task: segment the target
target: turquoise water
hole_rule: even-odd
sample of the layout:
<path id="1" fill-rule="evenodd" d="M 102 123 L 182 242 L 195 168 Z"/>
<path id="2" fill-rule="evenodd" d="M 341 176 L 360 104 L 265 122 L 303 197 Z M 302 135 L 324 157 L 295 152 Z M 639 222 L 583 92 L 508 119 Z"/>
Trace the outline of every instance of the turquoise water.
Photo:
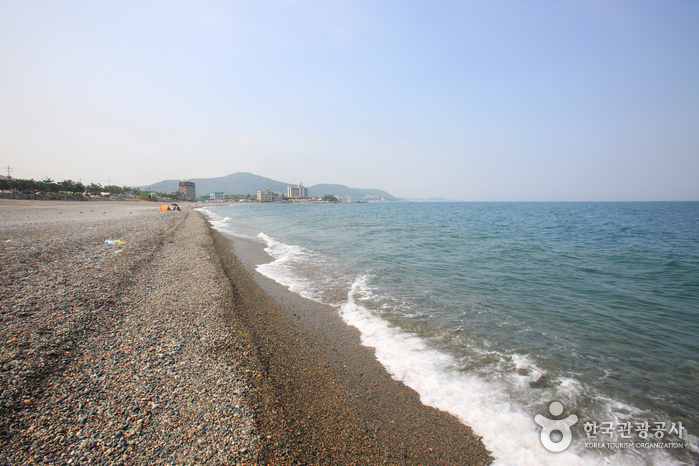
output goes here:
<path id="1" fill-rule="evenodd" d="M 257 269 L 303 296 L 333 305 L 348 323 L 361 329 L 364 343 L 377 348 L 377 357 L 395 377 L 416 389 L 425 403 L 450 411 L 476 430 L 501 464 L 651 464 L 696 461 L 699 412 L 699 203 L 396 203 L 301 205 L 255 205 L 207 208 L 210 220 L 220 231 L 261 241 L 275 260 Z M 674 449 L 585 447 L 584 421 L 621 423 L 664 422 L 683 426 L 682 439 L 668 432 L 663 439 L 685 440 L 689 445 Z M 555 454 L 542 450 L 533 417 L 556 399 L 579 417 L 572 443 L 565 453 Z M 619 442 L 619 436 L 602 440 Z"/>

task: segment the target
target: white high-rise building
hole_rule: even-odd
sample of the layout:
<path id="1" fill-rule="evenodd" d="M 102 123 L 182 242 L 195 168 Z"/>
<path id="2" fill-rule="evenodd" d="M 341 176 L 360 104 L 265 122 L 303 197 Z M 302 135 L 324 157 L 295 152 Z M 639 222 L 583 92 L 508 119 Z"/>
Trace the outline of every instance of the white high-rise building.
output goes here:
<path id="1" fill-rule="evenodd" d="M 292 186 L 288 186 L 288 197 L 296 199 L 301 198 L 308 198 L 308 189 L 301 183 L 296 187 Z"/>

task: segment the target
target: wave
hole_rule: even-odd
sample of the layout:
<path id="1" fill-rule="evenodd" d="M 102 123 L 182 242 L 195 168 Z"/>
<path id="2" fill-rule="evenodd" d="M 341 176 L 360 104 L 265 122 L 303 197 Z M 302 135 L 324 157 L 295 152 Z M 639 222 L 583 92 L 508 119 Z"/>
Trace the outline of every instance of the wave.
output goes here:
<path id="1" fill-rule="evenodd" d="M 296 268 L 301 264 L 312 262 L 313 258 L 313 254 L 309 251 L 299 246 L 285 244 L 274 239 L 262 233 L 260 233 L 256 236 L 266 242 L 267 246 L 265 250 L 275 261 L 257 266 L 256 270 L 260 273 L 286 286 L 292 291 L 306 298 L 318 301 L 321 298 L 314 291 L 314 287 L 312 282 L 297 273 Z"/>
<path id="2" fill-rule="evenodd" d="M 227 234 L 241 238 L 250 239 L 254 239 L 254 237 L 246 234 L 236 228 L 232 222 L 230 217 L 220 215 L 207 208 L 197 208 L 196 210 L 205 214 L 209 222 L 213 228 L 222 233 Z"/>
<path id="3" fill-rule="evenodd" d="M 347 324 L 356 327 L 361 333 L 362 344 L 374 348 L 377 359 L 395 379 L 415 390 L 424 404 L 453 414 L 482 438 L 486 447 L 494 453 L 495 465 L 584 465 L 607 464 L 626 465 L 651 464 L 665 465 L 682 464 L 663 451 L 622 450 L 606 455 L 574 445 L 569 450 L 555 454 L 543 448 L 540 438 L 540 430 L 534 422 L 534 412 L 512 398 L 513 388 L 534 393 L 527 388 L 545 373 L 525 355 L 513 354 L 509 358 L 517 370 L 498 374 L 500 381 L 492 380 L 461 370 L 461 364 L 451 355 L 433 348 L 426 340 L 415 334 L 394 326 L 357 302 L 357 298 L 370 294 L 367 274 L 358 277 L 349 290 L 346 301 L 339 309 L 340 315 Z M 568 406 L 577 407 L 585 390 L 580 382 L 570 377 L 555 378 L 555 389 L 550 390 L 546 399 L 564 401 Z M 640 414 L 642 411 L 614 400 L 600 400 L 606 414 L 604 419 L 614 419 L 617 423 L 628 418 L 619 413 Z M 531 404 L 540 404 L 541 400 L 530 399 Z M 500 355 L 504 361 L 506 356 Z"/>
<path id="4" fill-rule="evenodd" d="M 328 258 L 301 246 L 287 244 L 261 232 L 256 238 L 266 245 L 265 250 L 274 261 L 257 266 L 257 271 L 303 297 L 334 306 L 344 321 L 360 330 L 362 345 L 374 348 L 377 359 L 395 379 L 415 390 L 424 404 L 453 414 L 482 438 L 487 449 L 492 450 L 496 465 L 587 465 L 604 464 L 635 465 L 639 464 L 662 465 L 684 464 L 663 450 L 639 449 L 598 450 L 586 448 L 580 434 L 565 452 L 552 453 L 544 448 L 540 440 L 541 428 L 533 421 L 536 414 L 547 414 L 548 402 L 561 401 L 569 412 L 586 413 L 587 418 L 618 423 L 646 415 L 651 421 L 652 414 L 604 396 L 579 381 L 574 374 L 554 376 L 536 365 L 529 355 L 501 353 L 484 348 L 473 348 L 475 353 L 485 353 L 496 361 L 488 366 L 475 367 L 436 347 L 428 340 L 381 317 L 381 309 L 368 308 L 365 303 L 376 302 L 377 297 L 370 283 L 372 276 L 368 274 L 353 275 L 349 282 L 346 275 L 330 271 Z M 532 386 L 544 378 L 548 379 L 546 388 L 533 391 Z M 327 288 L 343 289 L 342 299 L 337 299 Z M 699 440 L 690 436 L 690 448 L 695 450 Z M 226 223 L 221 217 L 216 224 Z"/>

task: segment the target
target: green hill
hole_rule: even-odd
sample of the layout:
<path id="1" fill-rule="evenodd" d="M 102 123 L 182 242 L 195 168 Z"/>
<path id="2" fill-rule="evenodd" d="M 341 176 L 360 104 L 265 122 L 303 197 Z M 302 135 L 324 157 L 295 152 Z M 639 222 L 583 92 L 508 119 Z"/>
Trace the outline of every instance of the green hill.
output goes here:
<path id="1" fill-rule="evenodd" d="M 223 192 L 226 194 L 256 194 L 258 190 L 262 190 L 269 187 L 272 191 L 286 193 L 287 187 L 293 184 L 277 181 L 249 173 L 235 173 L 223 177 L 213 178 L 193 178 L 188 180 L 195 183 L 198 196 L 207 195 L 214 192 Z M 180 180 L 164 180 L 145 187 L 155 191 L 168 193 L 178 190 Z"/>
<path id="2" fill-rule="evenodd" d="M 226 194 L 256 194 L 258 190 L 262 190 L 268 187 L 273 191 L 287 194 L 287 186 L 297 186 L 299 183 L 286 183 L 249 173 L 240 172 L 217 178 L 190 178 L 189 181 L 196 183 L 196 192 L 198 196 L 205 196 L 214 192 L 222 192 Z M 384 191 L 376 189 L 366 189 L 350 188 L 346 186 L 337 184 L 318 184 L 308 187 L 309 196 L 316 196 L 321 197 L 326 194 L 333 194 L 346 200 L 396 200 L 392 195 Z M 140 187 L 142 189 L 148 189 L 158 192 L 170 193 L 178 190 L 180 180 L 166 180 Z"/>

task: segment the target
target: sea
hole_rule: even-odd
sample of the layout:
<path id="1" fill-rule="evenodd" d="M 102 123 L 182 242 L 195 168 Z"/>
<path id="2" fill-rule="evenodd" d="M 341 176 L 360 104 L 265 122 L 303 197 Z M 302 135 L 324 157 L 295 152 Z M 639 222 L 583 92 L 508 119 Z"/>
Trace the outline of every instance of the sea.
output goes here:
<path id="1" fill-rule="evenodd" d="M 202 208 L 215 228 L 227 235 L 259 242 L 269 255 L 270 262 L 257 265 L 257 271 L 305 297 L 331 306 L 347 324 L 360 330 L 363 345 L 375 348 L 376 357 L 392 376 L 417 391 L 423 403 L 453 414 L 480 436 L 498 465 L 652 465 L 697 464 L 699 457 L 699 202 L 549 203 L 433 203 L 379 202 L 328 204 L 250 204 Z"/>

